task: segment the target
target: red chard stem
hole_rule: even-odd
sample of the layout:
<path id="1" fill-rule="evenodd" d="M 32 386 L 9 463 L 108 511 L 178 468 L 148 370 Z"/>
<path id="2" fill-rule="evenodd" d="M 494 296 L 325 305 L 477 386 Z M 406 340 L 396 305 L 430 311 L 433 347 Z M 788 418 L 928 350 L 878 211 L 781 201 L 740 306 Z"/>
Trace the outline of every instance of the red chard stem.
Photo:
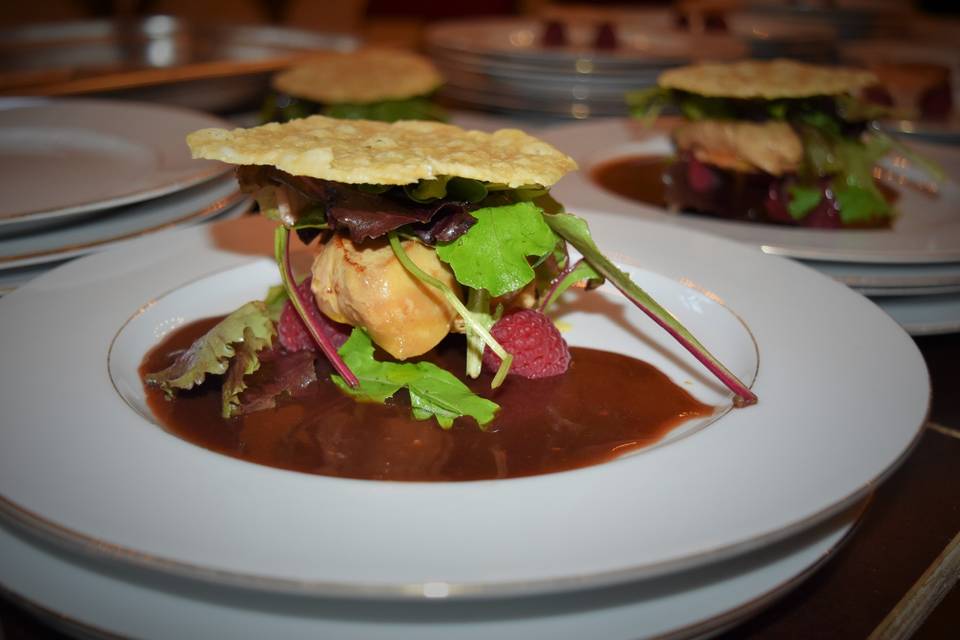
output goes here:
<path id="1" fill-rule="evenodd" d="M 306 304 L 311 301 L 304 300 L 297 289 L 290 259 L 289 246 L 290 229 L 284 226 L 278 226 L 275 233 L 275 257 L 280 269 L 282 279 L 291 301 L 298 314 L 313 338 L 335 370 L 350 386 L 356 388 L 359 384 L 359 380 L 340 356 L 332 342 L 325 332 L 315 324 L 310 316 L 306 311 Z"/>

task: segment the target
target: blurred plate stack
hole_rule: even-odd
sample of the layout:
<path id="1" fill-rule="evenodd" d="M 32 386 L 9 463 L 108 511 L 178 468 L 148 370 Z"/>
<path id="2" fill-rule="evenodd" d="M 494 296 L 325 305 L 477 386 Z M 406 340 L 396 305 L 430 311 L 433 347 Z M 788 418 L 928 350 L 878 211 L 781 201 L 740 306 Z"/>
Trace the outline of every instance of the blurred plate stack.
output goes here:
<path id="1" fill-rule="evenodd" d="M 540 137 L 575 158 L 581 169 L 560 181 L 550 192 L 572 212 L 588 211 L 597 223 L 616 223 L 624 234 L 629 234 L 639 220 L 651 220 L 723 236 L 755 247 L 766 253 L 793 258 L 846 285 L 870 299 L 914 335 L 960 332 L 960 193 L 960 147 L 911 141 L 912 150 L 943 168 L 944 180 L 936 182 L 912 160 L 893 151 L 874 174 L 897 193 L 896 206 L 898 215 L 889 229 L 846 229 L 826 230 L 753 223 L 669 211 L 661 206 L 624 197 L 601 186 L 593 177 L 597 168 L 609 162 L 627 158 L 672 156 L 673 148 L 668 136 L 669 122 L 650 128 L 630 119 L 609 119 L 566 124 L 539 131 Z"/>
<path id="2" fill-rule="evenodd" d="M 659 74 L 666 69 L 703 60 L 730 60 L 746 56 L 747 47 L 740 39 L 724 34 L 693 34 L 660 27 L 660 21 L 637 21 L 621 22 L 571 18 L 567 20 L 519 18 L 440 22 L 428 29 L 426 46 L 447 80 L 441 95 L 457 104 L 495 111 L 510 111 L 536 115 L 580 118 L 619 115 L 626 112 L 624 94 L 628 91 L 654 85 Z"/>
<path id="3" fill-rule="evenodd" d="M 267 26 L 192 23 L 172 16 L 156 15 L 131 20 L 95 20 L 29 25 L 0 29 L 0 95 L 13 96 L 27 95 L 40 96 L 93 95 L 175 105 L 222 113 L 240 111 L 257 103 L 268 86 L 269 75 L 318 50 L 350 50 L 357 46 L 357 39 L 349 35 Z"/>
<path id="4" fill-rule="evenodd" d="M 0 183 L 0 295 L 64 261 L 164 229 L 238 216 L 250 209 L 250 199 L 239 191 L 232 173 L 221 163 L 193 160 L 184 140 L 187 133 L 201 128 L 230 126 L 222 120 L 199 112 L 151 104 L 84 99 L 8 99 L 0 101 L 0 170 L 5 178 Z"/>

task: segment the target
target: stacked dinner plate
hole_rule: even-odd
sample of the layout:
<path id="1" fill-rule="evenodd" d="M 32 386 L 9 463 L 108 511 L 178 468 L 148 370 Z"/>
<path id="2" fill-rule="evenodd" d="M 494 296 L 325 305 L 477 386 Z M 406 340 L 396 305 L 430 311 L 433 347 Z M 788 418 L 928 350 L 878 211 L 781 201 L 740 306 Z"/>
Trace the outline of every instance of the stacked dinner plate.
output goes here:
<path id="1" fill-rule="evenodd" d="M 687 423 L 651 446 L 599 465 L 530 477 L 466 482 L 396 482 L 327 477 L 252 464 L 184 441 L 159 425 L 147 401 L 139 371 L 144 356 L 172 327 L 228 312 L 281 281 L 272 254 L 270 222 L 255 215 L 212 225 L 168 231 L 65 264 L 0 299 L 0 342 L 6 365 L 0 372 L 0 591 L 79 635 L 149 638 L 361 638 L 373 640 L 527 638 L 622 640 L 656 637 L 707 637 L 761 608 L 796 585 L 826 560 L 853 529 L 864 500 L 914 443 L 927 411 L 930 389 L 921 353 L 899 327 L 860 295 L 799 265 L 717 237 L 637 219 L 628 235 L 610 216 L 592 218 L 594 239 L 760 397 L 758 404 L 740 410 L 693 356 L 608 285 L 566 299 L 558 312 L 571 345 L 612 351 L 645 360 L 718 412 L 707 422 Z M 423 421 L 425 437 L 440 428 Z M 544 394 L 567 392 L 560 384 Z"/>
<path id="2" fill-rule="evenodd" d="M 726 60 L 743 57 L 748 48 L 740 39 L 724 34 L 689 34 L 662 27 L 655 22 L 607 22 L 592 20 L 539 20 L 531 17 L 442 22 L 431 27 L 427 34 L 428 49 L 446 78 L 443 96 L 458 103 L 491 110 L 506 110 L 531 114 L 584 118 L 589 116 L 623 114 L 626 108 L 623 96 L 626 91 L 654 85 L 658 74 L 668 68 L 700 60 Z"/>
<path id="3" fill-rule="evenodd" d="M 129 102 L 81 99 L 5 99 L 0 102 L 0 291 L 5 293 L 58 263 L 164 229 L 240 215 L 249 208 L 249 199 L 240 193 L 232 176 L 221 163 L 193 160 L 184 141 L 185 134 L 200 128 L 226 126 L 223 121 L 201 113 L 176 108 Z"/>
<path id="4" fill-rule="evenodd" d="M 575 158 L 581 170 L 565 178 L 551 192 L 571 211 L 591 210 L 597 218 L 611 217 L 629 234 L 634 220 L 645 219 L 695 229 L 741 241 L 769 253 L 794 258 L 845 284 L 869 298 L 914 335 L 960 331 L 960 203 L 960 147 L 910 140 L 910 145 L 924 157 L 940 165 L 946 176 L 936 183 L 911 160 L 895 153 L 885 158 L 878 176 L 898 192 L 896 204 L 898 216 L 889 230 L 818 230 L 755 224 L 669 212 L 659 207 L 622 197 L 599 186 L 590 176 L 600 164 L 632 156 L 666 156 L 673 153 L 665 128 L 647 128 L 629 119 L 608 119 L 557 126 L 540 132 L 540 136 Z"/>

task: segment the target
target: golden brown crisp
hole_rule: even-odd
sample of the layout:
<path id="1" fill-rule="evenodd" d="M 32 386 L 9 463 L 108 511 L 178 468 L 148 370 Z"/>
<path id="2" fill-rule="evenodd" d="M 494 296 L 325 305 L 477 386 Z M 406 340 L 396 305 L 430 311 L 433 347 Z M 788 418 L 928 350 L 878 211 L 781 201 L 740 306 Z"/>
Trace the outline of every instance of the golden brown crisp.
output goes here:
<path id="1" fill-rule="evenodd" d="M 724 121 L 705 120 L 685 123 L 677 127 L 672 133 L 674 142 L 679 150 L 692 152 L 695 157 L 702 162 L 723 168 L 743 172 L 753 172 L 759 170 L 774 175 L 779 175 L 796 170 L 801 163 L 803 151 L 802 142 L 790 125 L 784 122 L 768 122 L 758 123 L 739 121 Z"/>
<path id="2" fill-rule="evenodd" d="M 351 52 L 327 52 L 314 56 L 279 74 L 273 78 L 273 88 L 289 95 L 326 104 L 349 103 L 361 104 L 389 100 L 398 100 L 429 94 L 441 85 L 444 79 L 428 59 L 411 52 L 381 48 L 369 48 Z"/>
<path id="3" fill-rule="evenodd" d="M 361 120 L 345 120 L 314 116 L 282 124 L 272 123 L 249 129 L 204 129 L 188 134 L 187 140 L 194 157 L 218 160 L 237 165 L 271 165 L 291 174 L 353 184 L 402 185 L 446 175 L 468 178 L 515 187 L 526 185 L 551 186 L 567 173 L 578 168 L 574 160 L 550 145 L 516 129 L 503 129 L 490 134 L 435 122 L 405 121 L 390 123 Z"/>
<path id="4" fill-rule="evenodd" d="M 801 98 L 822 95 L 837 95 L 847 93 L 855 93 L 878 82 L 876 76 L 869 71 L 851 68 L 818 66 L 787 60 L 776 60 L 766 61 L 751 60 L 727 64 L 701 64 L 668 70 L 659 76 L 658 83 L 662 87 L 676 89 L 705 96 L 745 99 Z"/>

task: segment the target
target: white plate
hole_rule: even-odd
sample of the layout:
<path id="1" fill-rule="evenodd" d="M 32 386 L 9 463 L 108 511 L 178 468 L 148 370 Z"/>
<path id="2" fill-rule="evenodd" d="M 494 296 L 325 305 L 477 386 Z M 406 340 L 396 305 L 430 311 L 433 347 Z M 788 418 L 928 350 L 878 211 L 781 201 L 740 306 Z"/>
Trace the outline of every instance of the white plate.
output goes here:
<path id="1" fill-rule="evenodd" d="M 870 297 L 887 297 L 894 296 L 898 297 L 913 296 L 935 296 L 948 294 L 952 294 L 960 292 L 960 285 L 947 285 L 943 286 L 901 287 L 884 287 L 856 286 L 852 288 L 863 295 Z"/>
<path id="2" fill-rule="evenodd" d="M 933 287 L 960 287 L 960 263 L 899 264 L 857 263 L 818 261 L 805 261 L 804 264 L 818 270 L 847 285 L 859 288 L 882 288 L 919 289 Z"/>
<path id="3" fill-rule="evenodd" d="M 84 546 L 131 563 L 211 581 L 295 593 L 406 597 L 479 597 L 552 592 L 613 584 L 673 572 L 764 546 L 810 526 L 860 499 L 900 461 L 919 434 L 929 401 L 928 375 L 919 350 L 902 330 L 864 298 L 810 269 L 710 236 L 640 221 L 625 226 L 610 216 L 595 215 L 594 236 L 683 321 L 738 374 L 749 380 L 759 351 L 758 405 L 728 413 L 707 427 L 617 461 L 573 471 L 512 480 L 457 483 L 383 483 L 322 477 L 263 467 L 209 452 L 172 436 L 138 414 L 143 390 L 132 373 L 147 347 L 173 327 L 197 317 L 228 311 L 241 301 L 258 296 L 277 279 L 270 260 L 250 258 L 253 251 L 272 251 L 269 224 L 256 218 L 162 234 L 74 262 L 34 280 L 0 300 L 3 357 L 19 366 L 0 368 L 0 482 L 3 512 L 70 544 Z M 634 354 L 655 363 L 703 399 L 728 398 L 689 356 L 642 314 L 616 297 L 599 292 L 574 298 L 570 340 Z"/>
<path id="4" fill-rule="evenodd" d="M 897 206 L 901 213 L 891 230 L 813 230 L 724 220 L 701 216 L 675 214 L 612 194 L 594 183 L 590 177 L 591 168 L 605 161 L 622 156 L 672 153 L 666 134 L 656 129 L 646 129 L 638 122 L 625 119 L 610 119 L 575 123 L 541 130 L 539 136 L 574 157 L 580 166 L 580 170 L 565 177 L 551 190 L 553 195 L 570 210 L 601 210 L 617 213 L 624 217 L 648 219 L 712 233 L 757 246 L 769 253 L 804 259 L 855 262 L 912 264 L 960 261 L 960 183 L 960 148 L 935 145 L 914 145 L 923 153 L 941 164 L 950 178 L 940 186 L 940 196 L 932 198 L 911 188 L 901 188 Z"/>
<path id="5" fill-rule="evenodd" d="M 199 585 L 193 582 L 139 574 L 56 551 L 0 524 L 0 573 L 3 585 L 71 631 L 83 636 L 112 634 L 140 638 L 362 638 L 366 640 L 522 638 L 629 640 L 653 637 L 699 637 L 723 629 L 759 610 L 805 579 L 839 547 L 853 527 L 856 508 L 802 534 L 743 557 L 662 579 L 567 595 L 472 602 L 374 602 L 288 598 Z"/>
<path id="6" fill-rule="evenodd" d="M 192 160 L 184 139 L 187 133 L 200 128 L 226 126 L 222 120 L 206 114 L 177 108 L 142 103 L 84 99 L 56 99 L 24 104 L 22 100 L 0 102 L 0 206 L 0 228 L 4 233 L 49 223 L 95 210 L 142 201 L 185 188 L 226 172 L 229 168 L 222 163 Z"/>
<path id="7" fill-rule="evenodd" d="M 570 45 L 565 47 L 548 47 L 541 44 L 545 22 L 523 18 L 497 18 L 479 19 L 473 18 L 439 23 L 428 27 L 426 37 L 427 45 L 442 53 L 447 50 L 471 55 L 489 57 L 499 60 L 510 59 L 543 66 L 545 71 L 574 65 L 578 59 L 588 58 L 598 65 L 609 67 L 623 66 L 640 67 L 648 65 L 660 66 L 666 63 L 682 64 L 694 60 L 728 60 L 742 57 L 746 52 L 746 46 L 737 39 L 726 35 L 703 34 L 695 35 L 638 28 L 635 24 L 615 24 L 618 47 L 613 50 L 597 50 L 592 47 L 598 25 L 590 21 L 566 23 L 566 33 Z"/>
<path id="8" fill-rule="evenodd" d="M 242 205 L 249 208 L 250 199 L 238 190 L 235 178 L 231 175 L 183 191 L 152 200 L 102 212 L 71 224 L 12 236 L 0 237 L 0 270 L 53 262 L 99 250 L 116 243 L 171 227 L 208 220 L 236 206 Z"/>
<path id="9" fill-rule="evenodd" d="M 928 335 L 960 332 L 960 293 L 947 293 L 939 295 L 887 297 L 873 297 L 873 302 L 895 320 L 911 335 Z"/>

